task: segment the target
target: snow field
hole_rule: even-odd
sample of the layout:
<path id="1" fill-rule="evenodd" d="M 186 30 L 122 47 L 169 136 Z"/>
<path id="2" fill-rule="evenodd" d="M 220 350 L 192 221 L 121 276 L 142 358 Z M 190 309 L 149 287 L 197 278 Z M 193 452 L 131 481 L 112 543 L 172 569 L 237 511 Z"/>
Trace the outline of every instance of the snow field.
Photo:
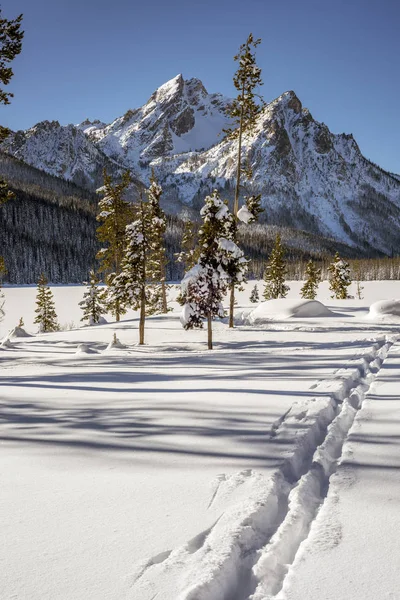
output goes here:
<path id="1" fill-rule="evenodd" d="M 385 359 L 377 376 L 365 394 L 361 409 L 357 412 L 346 437 L 336 472 L 332 476 L 326 499 L 312 524 L 308 538 L 302 544 L 283 586 L 281 594 L 276 598 L 295 600 L 301 598 L 335 600 L 354 598 L 373 600 L 380 598 L 397 599 L 400 587 L 398 534 L 400 523 L 398 500 L 400 485 L 399 467 L 400 463 L 397 441 L 399 437 L 400 397 L 399 391 L 400 369 L 400 344 L 395 341 L 385 360 L 386 346 L 377 361 Z"/>
<path id="2" fill-rule="evenodd" d="M 322 285 L 319 298 L 334 314 L 330 317 L 293 316 L 257 326 L 241 326 L 229 331 L 225 322 L 215 321 L 215 351 L 206 351 L 205 331 L 184 331 L 179 322 L 180 306 L 168 315 L 149 318 L 145 346 L 137 347 L 137 315 L 131 312 L 120 322 L 24 338 L 12 336 L 8 346 L 0 351 L 1 377 L 0 427 L 2 487 L 0 495 L 0 524 L 6 542 L 0 550 L 0 597 L 51 600 L 131 599 L 138 600 L 244 600 L 282 597 L 297 565 L 297 555 L 313 536 L 316 521 L 335 490 L 336 470 L 347 435 L 367 390 L 380 369 L 388 348 L 400 328 L 396 321 L 365 319 L 371 302 L 396 295 L 399 282 L 366 282 L 366 301 L 330 301 Z M 28 333 L 32 333 L 35 288 L 6 288 L 6 321 L 1 325 L 5 334 L 23 315 Z M 78 320 L 82 286 L 53 287 L 60 321 Z M 238 297 L 237 314 L 253 309 L 248 300 L 253 281 Z M 291 296 L 295 299 L 302 282 L 292 282 Z M 290 596 L 290 600 L 308 598 L 303 591 Z M 111 343 L 115 332 L 121 345 Z M 348 593 L 352 600 L 365 599 Z"/>

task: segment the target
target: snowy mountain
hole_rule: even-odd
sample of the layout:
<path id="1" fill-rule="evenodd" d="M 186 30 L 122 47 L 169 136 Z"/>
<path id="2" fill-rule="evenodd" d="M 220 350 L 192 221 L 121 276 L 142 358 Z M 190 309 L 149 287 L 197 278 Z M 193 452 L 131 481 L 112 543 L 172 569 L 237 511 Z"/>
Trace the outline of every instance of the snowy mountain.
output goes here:
<path id="1" fill-rule="evenodd" d="M 12 134 L 2 148 L 34 166 L 93 189 L 98 184 L 103 167 L 118 173 L 122 167 L 131 169 L 136 177 L 147 184 L 152 168 L 164 187 L 164 205 L 172 214 L 197 209 L 206 194 L 213 188 L 220 188 L 228 199 L 232 198 L 235 179 L 237 143 L 219 134 L 230 123 L 225 111 L 230 100 L 219 94 L 209 94 L 198 79 L 185 80 L 180 74 L 154 92 L 144 106 L 127 112 L 109 124 L 87 120 L 76 126 L 70 125 L 64 127 L 55 122 L 43 122 L 28 130 Z M 289 91 L 267 105 L 259 117 L 254 131 L 244 139 L 244 152 L 254 172 L 251 186 L 244 181 L 243 193 L 261 192 L 265 209 L 264 218 L 270 223 L 299 228 L 368 250 L 377 249 L 387 253 L 400 251 L 400 183 L 398 176 L 386 172 L 363 157 L 352 135 L 332 134 L 324 123 L 317 122 L 293 92 Z"/>
<path id="2" fill-rule="evenodd" d="M 27 163 L 52 175 L 60 177 L 73 182 L 77 185 L 93 189 L 101 185 L 103 179 L 102 172 L 104 168 L 120 171 L 121 167 L 108 157 L 89 139 L 82 130 L 73 125 L 61 126 L 58 121 L 44 121 L 27 130 L 12 133 L 2 145 L 2 149 Z"/>

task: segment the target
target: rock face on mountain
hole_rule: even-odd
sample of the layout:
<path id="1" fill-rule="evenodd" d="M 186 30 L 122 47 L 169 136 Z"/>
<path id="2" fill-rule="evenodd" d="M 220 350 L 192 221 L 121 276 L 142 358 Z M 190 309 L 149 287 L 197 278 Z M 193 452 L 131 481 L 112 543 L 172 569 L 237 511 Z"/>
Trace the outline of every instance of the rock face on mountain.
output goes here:
<path id="1" fill-rule="evenodd" d="M 196 209 L 212 188 L 220 188 L 228 199 L 232 198 L 235 180 L 237 141 L 224 138 L 220 131 L 230 123 L 225 111 L 229 101 L 219 94 L 208 94 L 199 79 L 185 80 L 179 75 L 155 91 L 143 107 L 128 111 L 110 124 L 87 120 L 77 126 L 43 122 L 24 132 L 15 132 L 3 145 L 3 149 L 30 164 L 90 188 L 97 186 L 103 166 L 114 173 L 128 167 L 146 185 L 153 168 L 163 187 L 165 207 L 171 212 Z M 289 91 L 267 105 L 260 115 L 253 132 L 244 137 L 243 152 L 253 171 L 251 184 L 243 180 L 243 193 L 261 193 L 265 210 L 264 218 L 271 223 L 300 228 L 337 239 L 351 245 L 387 252 L 400 251 L 400 178 L 384 171 L 363 157 L 353 137 L 345 134 L 333 135 L 326 125 L 315 120 L 293 92 Z"/>

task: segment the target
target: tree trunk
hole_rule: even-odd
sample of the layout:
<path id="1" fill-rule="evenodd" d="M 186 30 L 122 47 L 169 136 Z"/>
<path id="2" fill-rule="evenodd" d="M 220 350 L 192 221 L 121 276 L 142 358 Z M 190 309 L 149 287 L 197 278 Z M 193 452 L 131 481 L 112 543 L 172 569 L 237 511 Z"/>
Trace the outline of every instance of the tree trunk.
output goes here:
<path id="1" fill-rule="evenodd" d="M 120 320 L 120 307 L 119 300 L 116 300 L 115 311 L 116 317 L 116 321 L 119 322 Z"/>
<path id="2" fill-rule="evenodd" d="M 236 181 L 233 214 L 237 224 L 237 215 L 239 208 L 239 194 L 240 188 L 241 166 L 241 153 L 242 143 L 243 121 L 243 113 L 244 89 L 243 85 L 242 92 L 242 101 L 239 127 L 238 148 L 237 174 Z M 234 328 L 234 311 L 235 293 L 234 284 L 232 283 L 230 287 L 230 296 L 229 319 L 229 328 Z M 235 237 L 234 241 L 237 242 L 237 237 L 235 232 Z"/>
<path id="3" fill-rule="evenodd" d="M 207 321 L 208 341 L 208 348 L 209 350 L 213 349 L 212 334 L 212 321 L 211 312 L 209 312 L 207 317 Z"/>
<path id="4" fill-rule="evenodd" d="M 163 280 L 161 285 L 162 287 L 162 313 L 164 314 L 168 313 L 167 297 L 166 284 Z"/>
<path id="5" fill-rule="evenodd" d="M 145 321 L 145 311 L 146 307 L 145 290 L 144 286 L 142 286 L 141 294 L 140 311 L 139 333 L 139 345 L 143 345 L 144 343 Z"/>

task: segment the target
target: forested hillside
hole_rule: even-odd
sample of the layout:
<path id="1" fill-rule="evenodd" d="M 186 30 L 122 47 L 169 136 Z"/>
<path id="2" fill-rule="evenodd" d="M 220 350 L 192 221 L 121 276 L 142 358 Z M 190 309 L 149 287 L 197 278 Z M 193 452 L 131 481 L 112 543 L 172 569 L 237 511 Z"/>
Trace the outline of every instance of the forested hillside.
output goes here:
<path id="1" fill-rule="evenodd" d="M 98 197 L 93 193 L 83 189 L 63 179 L 55 177 L 4 154 L 0 154 L 0 176 L 7 180 L 17 197 L 0 207 L 0 256 L 4 256 L 7 269 L 5 281 L 14 284 L 35 283 L 43 271 L 52 283 L 79 283 L 87 279 L 89 270 L 97 267 L 95 256 L 99 247 L 96 237 L 96 217 Z M 246 256 L 250 259 L 249 277 L 261 277 L 277 232 L 280 230 L 289 265 L 289 277 L 294 278 L 301 276 L 303 265 L 310 257 L 325 264 L 337 249 L 346 258 L 366 257 L 367 253 L 338 242 L 302 231 L 263 224 L 246 225 L 242 224 L 239 229 L 239 239 Z M 175 261 L 175 254 L 179 251 L 185 223 L 176 216 L 168 215 L 166 241 L 168 258 L 167 275 L 168 280 L 179 280 L 183 274 L 183 266 Z"/>

